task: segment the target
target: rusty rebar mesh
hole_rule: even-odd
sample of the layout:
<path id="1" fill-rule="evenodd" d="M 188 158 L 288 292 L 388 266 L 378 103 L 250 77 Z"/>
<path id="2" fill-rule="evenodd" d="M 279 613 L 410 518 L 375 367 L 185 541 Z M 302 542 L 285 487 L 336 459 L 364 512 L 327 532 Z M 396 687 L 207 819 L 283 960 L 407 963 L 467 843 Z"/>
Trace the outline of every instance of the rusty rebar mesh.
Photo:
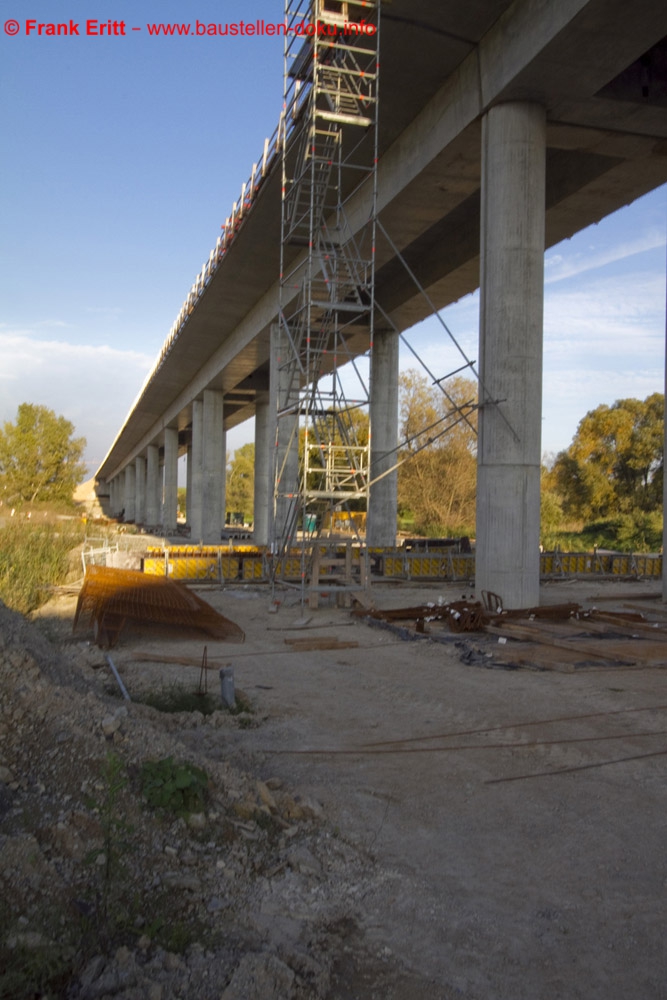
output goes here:
<path id="1" fill-rule="evenodd" d="M 147 624 L 164 624 L 201 629 L 216 639 L 242 642 L 246 636 L 240 627 L 219 613 L 197 595 L 178 582 L 166 578 L 147 575 L 137 571 L 89 565 L 79 596 L 73 626 L 75 630 L 80 619 L 97 626 L 96 631 L 103 631 L 106 621 L 116 623 L 129 619 Z"/>

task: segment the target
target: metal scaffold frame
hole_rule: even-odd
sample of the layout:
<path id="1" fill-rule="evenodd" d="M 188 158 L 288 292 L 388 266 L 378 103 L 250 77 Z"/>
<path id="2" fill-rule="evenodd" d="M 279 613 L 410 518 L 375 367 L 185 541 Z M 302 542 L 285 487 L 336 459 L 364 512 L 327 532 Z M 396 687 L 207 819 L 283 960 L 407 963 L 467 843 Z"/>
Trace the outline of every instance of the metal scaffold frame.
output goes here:
<path id="1" fill-rule="evenodd" d="M 301 560 L 301 581 L 305 581 L 311 544 L 326 516 L 359 500 L 365 508 L 369 497 L 370 433 L 359 434 L 357 415 L 368 407 L 368 384 L 355 357 L 372 349 L 375 305 L 376 192 L 380 0 L 286 0 L 286 17 L 282 162 L 281 298 L 278 322 L 273 330 L 273 387 L 277 416 L 272 547 L 277 567 L 287 558 Z M 371 184 L 372 204 L 367 225 L 354 236 L 345 216 L 345 203 L 361 184 Z M 355 376 L 353 394 L 345 390 L 340 369 L 349 363 Z"/>
<path id="2" fill-rule="evenodd" d="M 463 421 L 476 433 L 473 415 L 480 405 L 498 405 L 481 383 L 474 361 L 469 360 L 377 215 L 380 0 L 285 0 L 285 58 L 282 127 L 282 215 L 279 319 L 272 329 L 272 391 L 276 414 L 274 511 L 270 550 L 271 580 L 299 580 L 303 601 L 309 584 L 312 600 L 317 600 L 318 567 L 323 557 L 336 563 L 335 539 L 331 553 L 322 551 L 321 528 L 334 526 L 334 512 L 347 512 L 347 525 L 357 531 L 352 509 L 355 503 L 367 512 L 372 486 Z M 429 428 L 427 442 L 401 455 L 407 440 L 395 448 L 392 467 L 375 476 L 371 473 L 369 392 L 359 358 L 372 358 L 375 323 L 378 318 L 383 328 L 393 330 L 448 401 L 450 409 Z M 436 377 L 408 342 L 375 295 L 376 239 L 386 240 L 465 363 L 440 379 Z M 371 194 L 368 222 L 354 234 L 346 216 L 346 205 L 363 183 Z M 444 383 L 465 369 L 478 381 L 479 397 L 457 405 Z M 359 587 L 346 575 L 339 590 L 359 590 L 369 580 L 367 551 L 359 547 Z M 362 436 L 358 432 L 360 411 L 367 415 Z M 355 378 L 340 376 L 345 365 Z M 354 396 L 343 387 L 355 382 Z"/>

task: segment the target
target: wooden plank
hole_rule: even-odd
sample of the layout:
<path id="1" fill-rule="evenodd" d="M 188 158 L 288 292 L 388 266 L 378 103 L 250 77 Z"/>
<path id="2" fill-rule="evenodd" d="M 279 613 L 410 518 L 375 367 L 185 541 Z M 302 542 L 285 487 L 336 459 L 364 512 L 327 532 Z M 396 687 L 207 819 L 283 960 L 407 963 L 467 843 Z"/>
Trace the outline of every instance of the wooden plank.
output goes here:
<path id="1" fill-rule="evenodd" d="M 577 665 L 581 663 L 581 657 L 577 654 L 551 648 L 542 644 L 523 642 L 510 645 L 499 645 L 493 649 L 493 658 L 509 664 L 564 673 L 573 673 Z"/>
<path id="2" fill-rule="evenodd" d="M 368 611 L 375 611 L 375 604 L 369 592 L 365 590 L 352 592 L 352 598 L 363 608 Z"/>
<path id="3" fill-rule="evenodd" d="M 667 666 L 667 644 L 660 642 L 653 643 L 646 639 L 638 639 L 627 643 L 628 648 L 632 650 L 632 656 L 645 666 Z M 622 647 L 625 648 L 626 644 L 625 642 Z"/>
<path id="4" fill-rule="evenodd" d="M 137 651 L 127 658 L 134 662 L 152 662 L 164 664 L 175 664 L 198 667 L 202 667 L 202 657 L 197 660 L 190 658 L 149 653 Z M 218 669 L 223 662 L 229 665 L 229 660 L 217 659 L 213 657 L 207 657 L 207 669 Z"/>
<path id="5" fill-rule="evenodd" d="M 293 651 L 300 652 L 322 650 L 334 650 L 350 648 L 357 648 L 359 644 L 358 641 L 346 641 L 340 640 L 334 637 L 324 637 L 316 638 L 287 638 L 283 641 L 292 647 Z"/>
<path id="6" fill-rule="evenodd" d="M 667 608 L 648 608 L 630 603 L 625 603 L 623 607 L 640 610 L 646 615 L 649 615 L 662 621 L 667 621 Z"/>
<path id="7" fill-rule="evenodd" d="M 667 642 L 667 632 L 664 627 L 657 623 L 652 623 L 648 622 L 644 619 L 635 621 L 630 621 L 605 613 L 596 611 L 592 619 L 593 622 L 597 621 L 605 623 L 611 626 L 616 632 L 624 632 L 631 636 L 642 634 L 650 635 L 653 639 L 658 639 L 663 636 Z"/>
<path id="8" fill-rule="evenodd" d="M 485 625 L 484 630 L 493 634 L 515 638 L 550 645 L 582 654 L 587 658 L 591 656 L 624 665 L 632 665 L 636 660 L 625 657 L 621 659 L 617 654 L 606 648 L 602 650 L 601 645 L 605 640 L 570 640 L 547 634 L 546 630 L 524 624 L 511 623 L 507 622 L 502 628 L 490 625 Z"/>
<path id="9" fill-rule="evenodd" d="M 612 595 L 608 593 L 595 595 L 586 598 L 587 602 L 598 602 L 603 601 L 608 602 L 632 600 L 661 600 L 662 596 L 659 592 L 648 592 L 638 593 L 626 592 L 620 594 Z"/>

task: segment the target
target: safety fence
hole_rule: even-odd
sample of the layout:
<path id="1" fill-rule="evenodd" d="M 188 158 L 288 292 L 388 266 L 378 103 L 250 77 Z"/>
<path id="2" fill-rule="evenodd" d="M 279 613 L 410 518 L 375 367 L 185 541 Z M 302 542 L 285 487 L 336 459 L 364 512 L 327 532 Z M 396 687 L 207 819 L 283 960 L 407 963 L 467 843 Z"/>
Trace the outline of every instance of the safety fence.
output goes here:
<path id="1" fill-rule="evenodd" d="M 265 582 L 274 578 L 292 582 L 301 580 L 303 572 L 302 554 L 300 550 L 289 553 L 277 563 L 266 548 L 249 545 L 221 546 L 206 546 L 149 547 L 143 561 L 144 573 L 185 581 L 205 581 L 221 583 L 242 582 Z M 475 574 L 475 553 L 459 553 L 450 550 L 415 552 L 402 549 L 370 549 L 368 553 L 372 577 L 411 580 L 473 581 Z M 590 553 L 545 552 L 540 555 L 540 572 L 543 578 L 562 578 L 584 576 L 660 579 L 662 575 L 662 554 L 625 554 L 594 551 Z M 352 546 L 352 560 L 359 561 L 361 553 L 360 546 Z M 346 543 L 340 543 L 340 555 L 345 553 Z"/>

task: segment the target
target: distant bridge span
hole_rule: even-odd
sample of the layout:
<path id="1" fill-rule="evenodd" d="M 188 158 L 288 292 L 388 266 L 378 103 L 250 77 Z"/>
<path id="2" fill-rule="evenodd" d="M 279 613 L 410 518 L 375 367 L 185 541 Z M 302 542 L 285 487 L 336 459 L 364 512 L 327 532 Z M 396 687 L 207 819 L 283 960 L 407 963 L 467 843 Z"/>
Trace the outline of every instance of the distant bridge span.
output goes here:
<path id="1" fill-rule="evenodd" d="M 504 594 L 506 605 L 538 604 L 539 483 L 541 400 L 543 251 L 667 181 L 667 4 L 653 0 L 473 0 L 445 4 L 438 0 L 384 0 L 381 17 L 381 70 L 379 120 L 378 218 L 438 310 L 481 286 L 480 359 L 484 384 L 505 404 L 483 408 L 480 417 L 478 508 L 478 586 Z M 271 360 L 270 331 L 278 316 L 281 188 L 278 133 L 266 148 L 223 237 L 203 269 L 166 344 L 96 475 L 110 487 L 112 509 L 148 523 L 176 527 L 176 458 L 213 440 L 203 463 L 224 462 L 224 446 L 211 430 L 215 420 L 226 430 L 256 415 L 258 541 L 266 541 L 271 488 L 266 472 L 270 419 L 267 413 Z M 376 259 L 375 296 L 396 329 L 405 330 L 432 310 L 388 241 L 380 237 Z M 188 473 L 191 496 L 203 495 L 192 537 L 219 540 L 220 521 L 207 519 L 206 478 L 200 459 Z M 395 500 L 380 491 L 368 511 L 378 539 L 395 529 Z M 360 230 L 368 220 L 370 197 L 364 187 L 352 196 L 346 210 L 353 230 Z M 397 437 L 391 415 L 386 438 Z M 368 345 L 361 336 L 355 348 L 364 353 Z"/>

